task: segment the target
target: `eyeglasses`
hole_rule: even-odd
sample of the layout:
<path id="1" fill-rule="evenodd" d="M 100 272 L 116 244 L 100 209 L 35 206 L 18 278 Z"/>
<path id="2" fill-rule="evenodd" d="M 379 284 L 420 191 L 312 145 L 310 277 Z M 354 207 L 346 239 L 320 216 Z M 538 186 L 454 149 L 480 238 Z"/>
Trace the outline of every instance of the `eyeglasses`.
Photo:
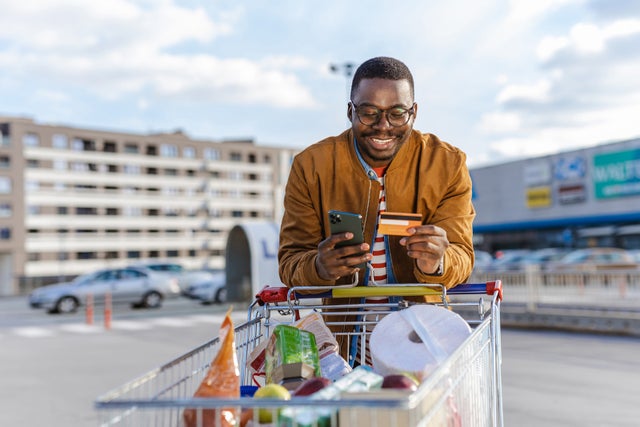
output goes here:
<path id="1" fill-rule="evenodd" d="M 384 112 L 386 114 L 386 118 L 390 125 L 396 127 L 404 126 L 415 112 L 415 103 L 408 109 L 398 106 L 383 110 L 371 105 L 357 105 L 351 101 L 351 104 L 359 120 L 363 125 L 368 126 L 376 125 L 380 121 Z"/>

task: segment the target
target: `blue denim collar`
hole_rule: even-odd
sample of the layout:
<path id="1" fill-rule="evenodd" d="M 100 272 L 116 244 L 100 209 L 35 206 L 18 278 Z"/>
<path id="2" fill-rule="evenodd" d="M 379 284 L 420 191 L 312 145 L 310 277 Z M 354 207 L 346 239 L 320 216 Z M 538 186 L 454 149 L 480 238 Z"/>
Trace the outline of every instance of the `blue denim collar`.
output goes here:
<path id="1" fill-rule="evenodd" d="M 379 178 L 378 177 L 374 169 L 369 165 L 364 160 L 359 150 L 355 137 L 354 136 L 353 142 L 354 148 L 357 156 L 365 172 L 369 178 L 369 179 L 373 180 L 377 180 Z"/>

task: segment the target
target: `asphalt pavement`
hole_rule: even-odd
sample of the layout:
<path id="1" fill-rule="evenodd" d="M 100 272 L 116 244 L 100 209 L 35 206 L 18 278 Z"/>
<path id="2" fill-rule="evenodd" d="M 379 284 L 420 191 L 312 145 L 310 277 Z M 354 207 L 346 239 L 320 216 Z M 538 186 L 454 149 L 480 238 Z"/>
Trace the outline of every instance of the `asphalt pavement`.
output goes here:
<path id="1" fill-rule="evenodd" d="M 227 306 L 202 306 L 193 301 L 177 300 L 158 310 L 131 310 L 126 307 L 115 311 L 111 330 L 106 330 L 98 314 L 93 325 L 86 325 L 84 313 L 67 316 L 53 316 L 29 308 L 18 299 L 0 299 L 0 426 L 96 426 L 98 422 L 93 403 L 98 396 L 167 362 L 217 335 L 219 326 Z M 550 331 L 504 329 L 502 340 L 505 426 L 636 426 L 640 417 L 640 410 L 637 404 L 637 386 L 640 382 L 639 356 L 640 338 Z M 243 307 L 234 310 L 234 318 L 239 324 L 246 317 Z"/>

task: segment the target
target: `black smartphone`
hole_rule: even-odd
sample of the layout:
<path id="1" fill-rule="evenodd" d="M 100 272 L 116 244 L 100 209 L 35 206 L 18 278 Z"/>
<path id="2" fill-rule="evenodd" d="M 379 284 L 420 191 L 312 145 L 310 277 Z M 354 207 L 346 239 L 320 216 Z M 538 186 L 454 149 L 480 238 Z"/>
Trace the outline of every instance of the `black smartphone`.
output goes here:
<path id="1" fill-rule="evenodd" d="M 359 214 L 334 210 L 330 210 L 328 213 L 328 217 L 331 234 L 350 232 L 353 234 L 353 238 L 346 241 L 341 242 L 336 245 L 336 247 L 340 247 L 354 245 L 364 243 L 364 236 L 363 231 L 362 216 Z M 366 268 L 366 262 L 364 262 L 355 266 L 359 268 Z"/>

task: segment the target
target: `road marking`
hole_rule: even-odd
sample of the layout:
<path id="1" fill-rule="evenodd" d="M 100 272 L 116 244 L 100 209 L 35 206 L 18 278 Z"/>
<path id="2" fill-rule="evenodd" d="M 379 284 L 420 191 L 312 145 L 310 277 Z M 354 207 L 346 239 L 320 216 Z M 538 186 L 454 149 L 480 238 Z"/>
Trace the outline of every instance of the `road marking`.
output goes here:
<path id="1" fill-rule="evenodd" d="M 103 331 L 105 329 L 101 326 L 95 325 L 91 325 L 80 323 L 76 324 L 68 324 L 62 325 L 58 328 L 63 331 L 70 332 L 85 334 L 91 333 L 95 333 Z"/>
<path id="2" fill-rule="evenodd" d="M 20 336 L 29 338 L 33 338 L 50 337 L 56 335 L 54 331 L 49 328 L 41 327 L 21 327 L 13 329 L 13 333 Z"/>
<path id="3" fill-rule="evenodd" d="M 129 331 L 145 330 L 152 329 L 153 325 L 146 323 L 138 321 L 133 321 L 120 320 L 112 322 L 112 329 L 122 330 Z"/>
<path id="4" fill-rule="evenodd" d="M 161 326 L 176 327 L 186 327 L 193 326 L 194 322 L 188 319 L 176 317 L 175 318 L 171 317 L 157 317 L 159 318 L 146 319 L 148 323 L 155 325 Z"/>
<path id="5" fill-rule="evenodd" d="M 197 314 L 179 317 L 167 317 L 143 318 L 132 320 L 113 320 L 111 327 L 113 330 L 124 331 L 141 331 L 164 327 L 175 328 L 188 328 L 200 323 L 210 324 L 217 329 L 224 319 L 225 314 L 215 314 Z M 10 329 L 10 334 L 28 338 L 40 338 L 57 336 L 61 333 L 86 334 L 104 333 L 106 330 L 101 322 L 90 325 L 80 322 L 57 325 L 49 325 L 38 327 L 17 327 Z M 242 325 L 246 320 L 246 313 L 242 312 L 232 312 L 232 319 L 235 326 Z"/>

